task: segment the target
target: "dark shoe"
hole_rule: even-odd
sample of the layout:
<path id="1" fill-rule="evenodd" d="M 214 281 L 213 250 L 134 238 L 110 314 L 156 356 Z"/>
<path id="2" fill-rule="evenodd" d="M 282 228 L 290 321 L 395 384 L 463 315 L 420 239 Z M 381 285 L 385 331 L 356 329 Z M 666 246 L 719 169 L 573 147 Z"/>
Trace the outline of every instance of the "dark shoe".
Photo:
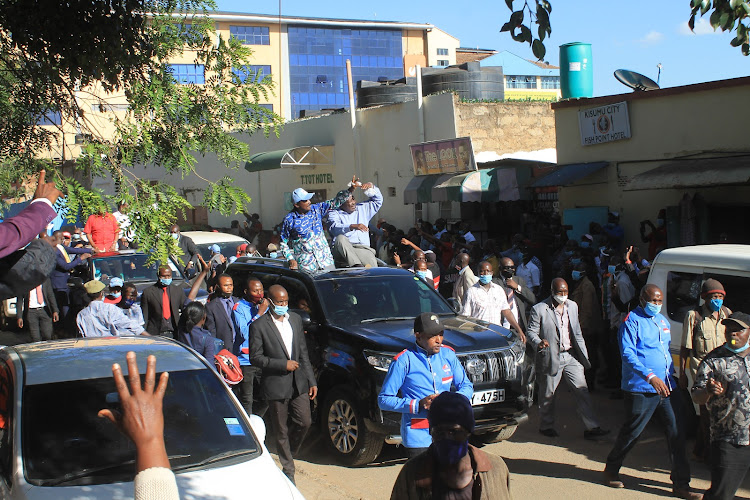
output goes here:
<path id="1" fill-rule="evenodd" d="M 550 429 L 541 429 L 540 428 L 539 433 L 545 436 L 553 438 L 559 437 L 559 433 L 554 429 L 552 428 L 548 428 Z"/>
<path id="2" fill-rule="evenodd" d="M 624 488 L 624 484 L 621 480 L 618 473 L 612 472 L 606 469 L 603 472 L 603 483 L 607 486 L 611 488 Z"/>
<path id="3" fill-rule="evenodd" d="M 605 430 L 600 427 L 597 427 L 592 429 L 584 431 L 584 439 L 596 441 L 600 437 L 607 435 L 611 431 Z"/>
<path id="4" fill-rule="evenodd" d="M 673 487 L 672 493 L 674 497 L 690 500 L 701 500 L 703 497 L 703 495 L 699 493 L 691 491 L 690 487 L 683 488 Z"/>

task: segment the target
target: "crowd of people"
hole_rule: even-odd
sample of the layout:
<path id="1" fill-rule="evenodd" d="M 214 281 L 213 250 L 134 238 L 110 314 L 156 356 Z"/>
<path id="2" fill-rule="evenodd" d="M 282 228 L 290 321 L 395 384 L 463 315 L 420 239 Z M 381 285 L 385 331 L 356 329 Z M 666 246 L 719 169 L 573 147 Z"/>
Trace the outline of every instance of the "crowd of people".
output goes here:
<path id="1" fill-rule="evenodd" d="M 625 421 L 605 462 L 604 483 L 612 487 L 625 487 L 618 470 L 655 411 L 664 420 L 672 466 L 673 495 L 682 498 L 701 498 L 690 487 L 690 467 L 685 452 L 684 409 L 689 403 L 680 397 L 680 389 L 690 390 L 701 411 L 695 455 L 712 463 L 712 486 L 704 498 L 732 498 L 748 468 L 750 400 L 747 354 L 750 316 L 723 306 L 726 293 L 721 283 L 710 278 L 703 283 L 702 305 L 686 314 L 680 350 L 680 376 L 676 378 L 670 352 L 670 322 L 661 314 L 662 290 L 647 281 L 651 261 L 667 243 L 662 212 L 655 223 L 641 222 L 641 240 L 649 246 L 644 256 L 636 245 L 628 245 L 617 213 L 611 211 L 607 225 L 590 223 L 589 232 L 571 240 L 559 219 L 551 218 L 545 231 L 515 235 L 506 243 L 474 236 L 469 221 L 421 221 L 405 231 L 375 217 L 384 200 L 377 186 L 354 179 L 331 200 L 312 204 L 313 194 L 299 188 L 292 193 L 293 208 L 259 251 L 262 228 L 258 214 L 249 215 L 245 227 L 233 223 L 231 230 L 252 242 L 238 247 L 236 255 L 227 260 L 216 247 L 207 263 L 177 225 L 169 229 L 184 254 L 184 272 L 193 281 L 189 293 L 173 283 L 170 266 L 159 267 L 157 281 L 139 293 L 134 285 L 114 276 L 107 285 L 95 278 L 77 284 L 70 272 L 97 253 L 136 246 L 125 206 L 92 215 L 81 230 L 59 231 L 36 238 L 55 215 L 53 206 L 61 193 L 41 174 L 33 202 L 19 215 L 0 224 L 0 258 L 6 261 L 0 292 L 18 291 L 18 326 L 28 328 L 33 341 L 52 339 L 55 323 L 74 323 L 77 334 L 85 337 L 119 335 L 161 335 L 178 339 L 211 360 L 223 348 L 236 357 L 243 380 L 232 387 L 247 413 L 269 414 L 283 471 L 294 482 L 294 456 L 311 424 L 310 401 L 318 396 L 300 317 L 289 310 L 288 292 L 277 284 L 266 290 L 257 278 L 238 284 L 225 272 L 226 266 L 240 256 L 282 258 L 293 271 L 320 272 L 339 267 L 398 266 L 411 271 L 455 303 L 460 314 L 511 328 L 528 348 L 539 393 L 539 433 L 552 440 L 559 435 L 555 425 L 555 393 L 564 378 L 576 400 L 586 439 L 598 439 L 610 432 L 601 426 L 588 394 L 601 385 L 625 403 Z M 443 344 L 443 328 L 436 316 L 427 311 L 415 319 L 415 345 L 394 358 L 378 401 L 381 409 L 403 413 L 401 434 L 410 459 L 394 487 L 394 498 L 423 498 L 426 490 L 459 498 L 484 487 L 492 491 L 491 499 L 509 497 L 507 468 L 502 461 L 467 445 L 474 424 L 470 401 L 473 388 L 452 350 Z M 206 305 L 194 299 L 205 281 L 211 293 Z M 358 203 L 355 194 L 359 188 L 366 199 Z"/>

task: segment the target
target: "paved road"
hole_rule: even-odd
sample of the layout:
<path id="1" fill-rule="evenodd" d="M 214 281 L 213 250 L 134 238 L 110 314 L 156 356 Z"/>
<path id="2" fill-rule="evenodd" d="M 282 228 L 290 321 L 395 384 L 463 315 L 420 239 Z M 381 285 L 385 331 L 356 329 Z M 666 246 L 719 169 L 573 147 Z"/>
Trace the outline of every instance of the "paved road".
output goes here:
<path id="1" fill-rule="evenodd" d="M 510 441 L 489 445 L 484 449 L 504 458 L 511 473 L 511 489 L 515 499 L 567 499 L 582 500 L 607 498 L 619 500 L 652 499 L 672 496 L 666 442 L 658 422 L 652 422 L 626 461 L 621 473 L 627 488 L 623 490 L 614 490 L 599 484 L 604 461 L 612 445 L 617 429 L 623 419 L 623 403 L 608 399 L 608 393 L 598 392 L 592 395 L 604 427 L 612 429 L 612 434 L 599 443 L 583 440 L 583 428 L 576 414 L 571 394 L 561 388 L 557 405 L 559 438 L 547 438 L 538 434 L 538 422 L 536 408 L 532 409 L 529 421 L 520 428 Z M 322 443 L 318 434 L 302 459 L 297 461 L 297 485 L 308 500 L 387 499 L 397 475 L 405 460 L 403 450 L 392 446 L 385 449 L 378 462 L 365 467 L 353 469 L 338 466 L 330 454 L 322 450 Z M 694 488 L 704 490 L 710 485 L 709 472 L 705 464 L 691 461 Z M 750 499 L 750 478 L 746 478 L 743 488 L 737 498 Z M 692 442 L 688 442 L 688 454 L 692 449 Z"/>

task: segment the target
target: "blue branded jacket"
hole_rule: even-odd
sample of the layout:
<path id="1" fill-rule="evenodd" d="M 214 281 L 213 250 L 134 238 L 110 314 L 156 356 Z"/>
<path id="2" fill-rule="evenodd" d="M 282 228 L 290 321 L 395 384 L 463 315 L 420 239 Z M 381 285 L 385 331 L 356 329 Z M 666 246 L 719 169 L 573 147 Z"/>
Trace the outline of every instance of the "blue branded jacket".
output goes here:
<path id="1" fill-rule="evenodd" d="M 669 322 L 661 313 L 651 317 L 647 316 L 643 308 L 640 306 L 630 312 L 619 328 L 618 337 L 622 359 L 622 390 L 630 392 L 656 393 L 656 389 L 647 381 L 652 374 L 661 379 L 672 391 L 676 386 L 673 376 L 674 368 L 670 350 L 671 335 Z"/>
<path id="2" fill-rule="evenodd" d="M 406 448 L 418 448 L 429 447 L 432 441 L 429 433 L 428 410 L 419 408 L 419 401 L 432 394 L 436 394 L 453 389 L 470 399 L 473 394 L 473 385 L 468 378 L 453 349 L 444 345 L 438 354 L 428 356 L 424 349 L 415 344 L 412 348 L 404 350 L 396 356 L 390 366 L 378 398 L 379 407 L 383 410 L 402 412 L 401 431 L 402 442 Z"/>

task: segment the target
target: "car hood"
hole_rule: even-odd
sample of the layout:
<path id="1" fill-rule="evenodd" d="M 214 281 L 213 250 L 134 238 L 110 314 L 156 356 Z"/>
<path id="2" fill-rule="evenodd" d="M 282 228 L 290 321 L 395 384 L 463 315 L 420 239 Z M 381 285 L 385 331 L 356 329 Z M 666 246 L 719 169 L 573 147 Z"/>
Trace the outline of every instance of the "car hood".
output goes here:
<path id="1" fill-rule="evenodd" d="M 509 342 L 513 334 L 503 327 L 463 316 L 440 317 L 444 328 L 444 338 L 443 343 L 453 348 L 457 353 L 484 350 L 496 350 L 509 347 Z M 347 326 L 345 330 L 360 337 L 375 350 L 389 352 L 398 352 L 414 345 L 413 320 L 402 320 L 386 321 L 355 326 Z"/>
<path id="2" fill-rule="evenodd" d="M 251 460 L 230 466 L 176 474 L 180 499 L 196 499 L 210 498 L 214 500 L 229 500 L 244 496 L 250 487 L 254 498 L 270 498 L 287 500 L 303 500 L 303 496 L 287 479 L 273 461 L 268 451 L 264 449 L 262 455 Z M 134 486 L 132 482 L 84 486 L 46 487 L 27 487 L 25 498 L 31 500 L 129 500 L 134 499 Z"/>

